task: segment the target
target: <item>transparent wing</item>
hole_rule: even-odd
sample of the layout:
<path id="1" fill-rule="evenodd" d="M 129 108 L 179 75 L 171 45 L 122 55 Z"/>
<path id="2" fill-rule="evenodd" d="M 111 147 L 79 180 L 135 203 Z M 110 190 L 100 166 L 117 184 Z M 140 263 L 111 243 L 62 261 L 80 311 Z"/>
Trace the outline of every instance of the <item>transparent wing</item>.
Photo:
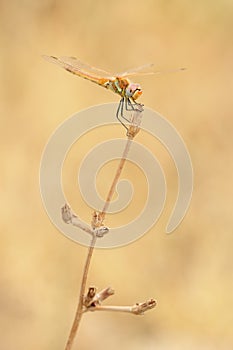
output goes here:
<path id="1" fill-rule="evenodd" d="M 96 68 L 86 63 L 81 62 L 81 61 L 74 57 L 60 56 L 62 57 L 48 56 L 43 56 L 46 60 L 50 62 L 60 66 L 67 70 L 71 71 L 73 73 L 87 78 L 91 76 L 91 77 L 99 79 L 104 78 L 112 80 L 113 79 L 112 74 L 101 69 Z"/>
<path id="2" fill-rule="evenodd" d="M 154 69 L 154 64 L 150 63 L 134 68 L 130 69 L 124 72 L 118 73 L 117 76 L 123 77 L 127 76 L 144 75 L 154 74 L 155 73 L 153 67 Z"/>
<path id="3" fill-rule="evenodd" d="M 69 57 L 63 56 L 59 58 L 65 62 L 72 65 L 73 66 L 78 69 L 86 71 L 95 75 L 96 75 L 107 78 L 112 78 L 112 74 L 106 71 L 99 68 L 94 67 L 86 63 L 81 62 L 80 60 L 74 57 Z"/>
<path id="4" fill-rule="evenodd" d="M 125 72 L 116 75 L 122 77 L 126 76 L 130 77 L 131 76 L 150 75 L 157 75 L 175 72 L 186 70 L 186 68 L 169 69 L 161 70 L 157 70 L 154 68 L 154 64 L 145 64 L 145 65 L 135 68 L 128 70 Z"/>

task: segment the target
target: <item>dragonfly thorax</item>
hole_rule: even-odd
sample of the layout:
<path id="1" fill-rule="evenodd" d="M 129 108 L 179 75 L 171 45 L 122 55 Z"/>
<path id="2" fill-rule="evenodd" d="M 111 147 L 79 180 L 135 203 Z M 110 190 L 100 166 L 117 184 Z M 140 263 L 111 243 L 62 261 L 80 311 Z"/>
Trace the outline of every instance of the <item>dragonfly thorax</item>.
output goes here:
<path id="1" fill-rule="evenodd" d="M 111 86 L 109 86 L 110 89 L 124 98 L 126 89 L 128 87 L 130 83 L 128 79 L 124 78 L 116 77 L 112 82 Z"/>
<path id="2" fill-rule="evenodd" d="M 108 81 L 105 85 L 105 87 L 120 95 L 122 97 L 131 98 L 134 100 L 135 100 L 143 93 L 139 84 L 132 83 L 126 78 L 117 77 L 117 78 L 111 81 Z"/>

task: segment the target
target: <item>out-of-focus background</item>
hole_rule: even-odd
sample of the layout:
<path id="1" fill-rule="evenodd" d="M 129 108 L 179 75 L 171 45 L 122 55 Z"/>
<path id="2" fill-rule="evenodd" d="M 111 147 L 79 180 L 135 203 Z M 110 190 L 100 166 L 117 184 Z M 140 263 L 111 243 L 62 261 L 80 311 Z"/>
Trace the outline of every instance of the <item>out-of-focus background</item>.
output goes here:
<path id="1" fill-rule="evenodd" d="M 102 313 L 87 314 L 83 318 L 74 349 L 152 349 L 167 350 L 182 349 L 229 350 L 233 348 L 233 296 L 233 269 L 232 178 L 233 174 L 232 149 L 232 121 L 233 3 L 228 0 L 186 1 L 182 0 L 162 1 L 77 1 L 72 0 L 12 1 L 2 0 L 0 4 L 1 72 L 1 194 L 0 333 L 0 348 L 6 350 L 53 350 L 64 349 L 75 311 L 82 270 L 87 249 L 67 239 L 52 225 L 42 206 L 39 188 L 39 166 L 43 149 L 48 139 L 58 125 L 72 114 L 96 104 L 119 101 L 117 96 L 48 63 L 41 58 L 42 54 L 77 56 L 82 60 L 109 71 L 119 71 L 150 62 L 163 69 L 182 67 L 189 68 L 184 72 L 154 76 L 139 77 L 137 81 L 143 86 L 144 93 L 141 101 L 167 118 L 181 134 L 190 152 L 194 169 L 195 183 L 191 206 L 183 222 L 172 235 L 166 236 L 164 230 L 177 194 L 177 175 L 173 162 L 161 144 L 148 141 L 146 133 L 141 133 L 137 138 L 151 148 L 162 164 L 168 184 L 168 196 L 165 209 L 157 225 L 141 239 L 123 248 L 95 251 L 87 284 L 95 285 L 100 289 L 110 285 L 117 291 L 108 304 L 129 305 L 153 297 L 158 300 L 158 307 L 142 317 L 124 314 Z M 108 137 L 124 137 L 124 128 L 117 126 L 107 133 L 88 135 L 81 142 L 87 153 L 94 140 L 103 140 Z M 75 183 L 67 185 L 67 198 L 81 210 L 85 218 L 90 218 L 91 210 L 83 204 Z M 64 178 L 74 179 L 81 159 L 77 151 L 69 165 L 67 161 Z M 139 182 L 144 181 L 141 175 L 135 180 L 135 167 L 129 164 L 124 173 L 135 182 L 135 193 L 147 187 Z M 133 201 L 131 205 L 136 207 L 142 203 Z M 108 182 L 114 172 L 109 171 Z M 121 220 L 128 221 L 121 212 Z"/>

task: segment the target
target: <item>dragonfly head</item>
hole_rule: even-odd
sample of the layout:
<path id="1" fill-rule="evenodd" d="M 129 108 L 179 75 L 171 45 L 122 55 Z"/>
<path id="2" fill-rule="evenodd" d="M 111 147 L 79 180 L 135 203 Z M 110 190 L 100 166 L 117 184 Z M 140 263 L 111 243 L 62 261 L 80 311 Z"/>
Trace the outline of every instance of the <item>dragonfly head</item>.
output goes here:
<path id="1" fill-rule="evenodd" d="M 125 91 L 125 93 L 126 97 L 131 98 L 134 100 L 135 100 L 142 94 L 142 90 L 139 84 L 131 83 L 127 86 L 127 87 Z"/>

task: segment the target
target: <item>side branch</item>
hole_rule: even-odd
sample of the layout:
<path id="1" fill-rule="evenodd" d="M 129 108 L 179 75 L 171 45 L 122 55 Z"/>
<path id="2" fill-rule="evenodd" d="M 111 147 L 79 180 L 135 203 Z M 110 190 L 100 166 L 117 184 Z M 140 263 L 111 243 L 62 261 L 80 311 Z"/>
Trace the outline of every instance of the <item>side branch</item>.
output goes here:
<path id="1" fill-rule="evenodd" d="M 105 306 L 101 305 L 102 301 L 103 301 L 114 294 L 114 290 L 110 287 L 108 287 L 102 290 L 98 293 L 97 292 L 97 288 L 93 286 L 89 287 L 88 291 L 84 298 L 83 307 L 83 313 L 90 311 L 103 311 L 124 312 L 131 313 L 137 315 L 142 315 L 147 311 L 153 308 L 157 305 L 157 303 L 155 299 L 150 299 L 145 302 L 139 303 L 137 303 L 132 306 Z"/>
<path id="2" fill-rule="evenodd" d="M 142 303 L 137 303 L 132 306 L 105 306 L 101 305 L 91 306 L 85 309 L 84 312 L 91 311 L 105 311 L 118 312 L 122 312 L 131 313 L 137 315 L 142 315 L 147 311 L 154 308 L 157 304 L 157 302 L 153 299 L 151 299 L 147 301 Z"/>

